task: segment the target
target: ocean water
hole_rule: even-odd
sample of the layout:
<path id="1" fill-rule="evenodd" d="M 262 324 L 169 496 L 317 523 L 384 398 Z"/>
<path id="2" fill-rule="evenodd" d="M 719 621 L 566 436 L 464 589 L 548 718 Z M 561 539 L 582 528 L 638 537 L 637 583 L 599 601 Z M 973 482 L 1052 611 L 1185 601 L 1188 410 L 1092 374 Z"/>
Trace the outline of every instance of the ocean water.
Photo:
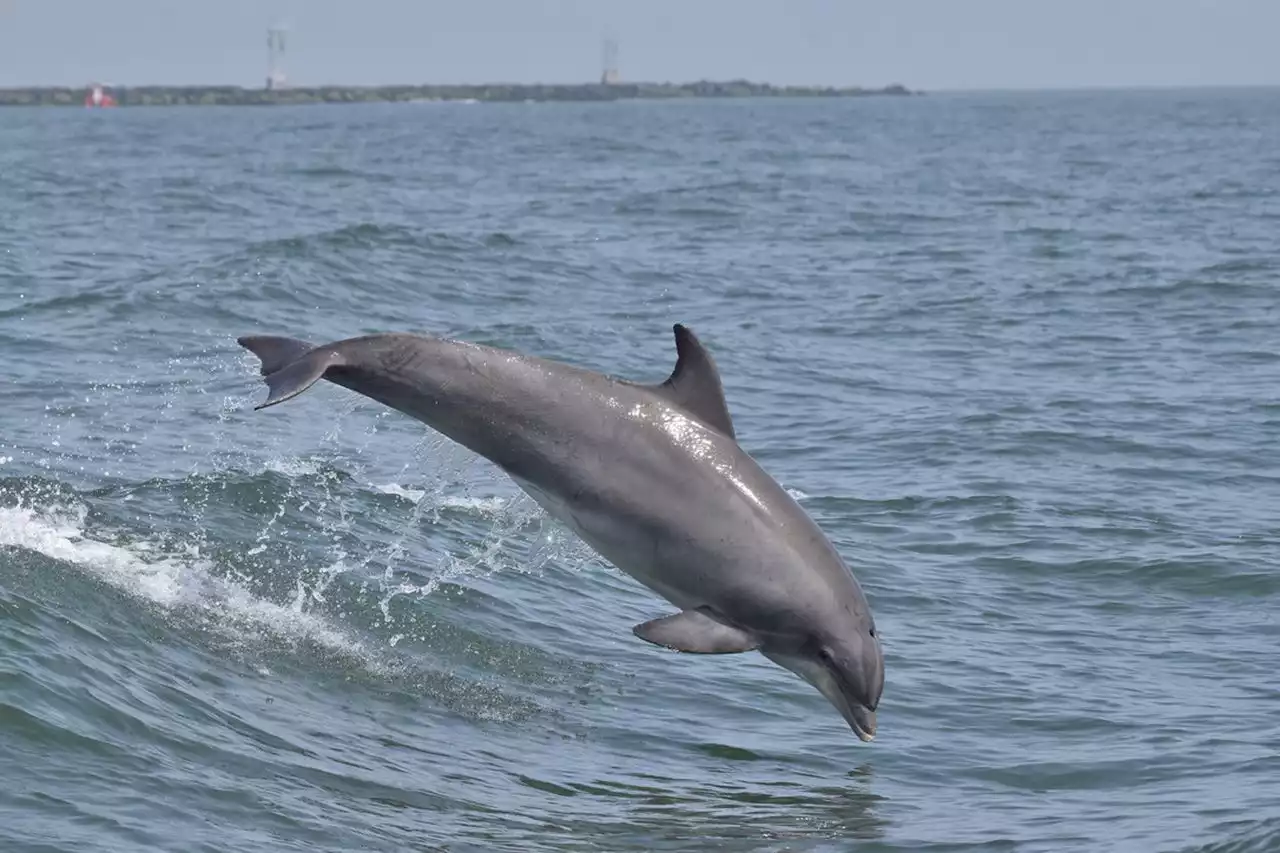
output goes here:
<path id="1" fill-rule="evenodd" d="M 1280 841 L 1280 90 L 940 95 L 902 99 L 521 105 L 449 104 L 0 111 L 0 848 L 7 851 L 1277 851 Z M 447 335 L 527 351 L 637 380 L 660 381 L 674 365 L 671 324 L 688 323 L 716 355 L 741 444 L 799 499 L 837 545 L 867 592 L 885 645 L 887 679 L 875 742 L 863 745 L 815 690 L 757 655 L 682 657 L 639 642 L 630 627 L 671 607 L 594 555 L 487 464 L 414 421 L 328 383 L 275 409 L 251 411 L 266 391 L 236 335 L 273 332 L 321 341 L 392 329 Z"/>

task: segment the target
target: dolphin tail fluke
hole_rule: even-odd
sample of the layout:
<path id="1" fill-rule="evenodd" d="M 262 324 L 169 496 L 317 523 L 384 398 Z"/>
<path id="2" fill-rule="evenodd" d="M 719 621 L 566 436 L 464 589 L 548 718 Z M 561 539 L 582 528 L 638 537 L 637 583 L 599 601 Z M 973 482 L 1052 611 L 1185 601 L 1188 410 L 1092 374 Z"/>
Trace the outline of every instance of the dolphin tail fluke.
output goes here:
<path id="1" fill-rule="evenodd" d="M 270 336 L 244 336 L 237 339 L 239 344 L 258 356 L 261 362 L 261 375 L 267 376 L 298 360 L 316 347 L 311 343 L 293 338 Z"/>
<path id="2" fill-rule="evenodd" d="M 299 395 L 324 376 L 329 368 L 345 363 L 339 351 L 330 346 L 314 347 L 306 342 L 289 338 L 262 336 L 246 336 L 238 339 L 239 343 L 259 357 L 262 363 L 261 370 L 270 393 L 266 401 L 253 407 L 258 410 L 280 403 Z"/>

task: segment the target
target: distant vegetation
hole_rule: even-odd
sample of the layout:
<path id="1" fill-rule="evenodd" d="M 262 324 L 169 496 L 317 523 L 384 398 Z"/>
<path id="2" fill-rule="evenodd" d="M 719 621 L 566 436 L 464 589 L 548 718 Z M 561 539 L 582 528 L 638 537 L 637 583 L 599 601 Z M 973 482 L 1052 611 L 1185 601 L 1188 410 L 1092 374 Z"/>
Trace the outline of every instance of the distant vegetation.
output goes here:
<path id="1" fill-rule="evenodd" d="M 111 92 L 121 106 L 154 105 L 278 105 L 320 103 L 453 101 L 519 102 L 526 101 L 609 101 L 635 99 L 726 98 L 755 97 L 838 97 L 916 94 L 897 84 L 880 89 L 780 86 L 737 80 L 724 82 L 664 83 L 630 83 L 561 85 L 523 84 L 352 86 L 299 87 L 274 90 L 219 86 L 162 86 L 112 87 Z M 32 87 L 0 89 L 0 106 L 83 105 L 88 88 Z"/>

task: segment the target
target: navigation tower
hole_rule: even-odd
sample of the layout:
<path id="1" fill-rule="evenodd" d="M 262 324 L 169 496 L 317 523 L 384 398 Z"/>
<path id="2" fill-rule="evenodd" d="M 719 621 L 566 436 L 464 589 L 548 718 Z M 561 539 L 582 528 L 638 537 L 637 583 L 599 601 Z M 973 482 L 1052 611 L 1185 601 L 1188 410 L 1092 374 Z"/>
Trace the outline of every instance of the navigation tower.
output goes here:
<path id="1" fill-rule="evenodd" d="M 286 76 L 283 67 L 285 52 L 285 44 L 286 30 L 281 26 L 276 26 L 268 29 L 267 34 L 268 58 L 268 73 L 265 87 L 270 90 L 285 88 Z"/>
<path id="2" fill-rule="evenodd" d="M 608 36 L 603 43 L 603 69 L 601 79 L 601 84 L 614 84 L 619 82 L 620 78 L 618 67 L 618 42 L 614 39 Z"/>

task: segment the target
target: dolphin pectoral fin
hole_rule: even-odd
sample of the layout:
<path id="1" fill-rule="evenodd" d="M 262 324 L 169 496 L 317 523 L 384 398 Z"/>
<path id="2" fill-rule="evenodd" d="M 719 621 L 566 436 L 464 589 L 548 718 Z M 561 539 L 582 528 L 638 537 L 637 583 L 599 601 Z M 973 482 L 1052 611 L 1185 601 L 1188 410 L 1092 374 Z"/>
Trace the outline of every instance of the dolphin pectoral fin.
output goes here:
<path id="1" fill-rule="evenodd" d="M 642 639 L 653 644 L 688 653 L 709 654 L 726 654 L 750 651 L 759 647 L 759 641 L 748 633 L 715 619 L 705 609 L 699 608 L 648 621 L 635 626 L 632 631 Z"/>
<path id="2" fill-rule="evenodd" d="M 239 339 L 239 343 L 252 351 L 262 359 L 262 368 L 269 391 L 268 400 L 255 406 L 255 410 L 277 404 L 300 394 L 321 378 L 329 368 L 345 363 L 339 351 L 327 346 L 312 348 L 304 342 L 281 338 L 264 338 L 247 337 Z M 280 366 L 280 362 L 289 355 L 301 352 L 301 356 Z"/>

